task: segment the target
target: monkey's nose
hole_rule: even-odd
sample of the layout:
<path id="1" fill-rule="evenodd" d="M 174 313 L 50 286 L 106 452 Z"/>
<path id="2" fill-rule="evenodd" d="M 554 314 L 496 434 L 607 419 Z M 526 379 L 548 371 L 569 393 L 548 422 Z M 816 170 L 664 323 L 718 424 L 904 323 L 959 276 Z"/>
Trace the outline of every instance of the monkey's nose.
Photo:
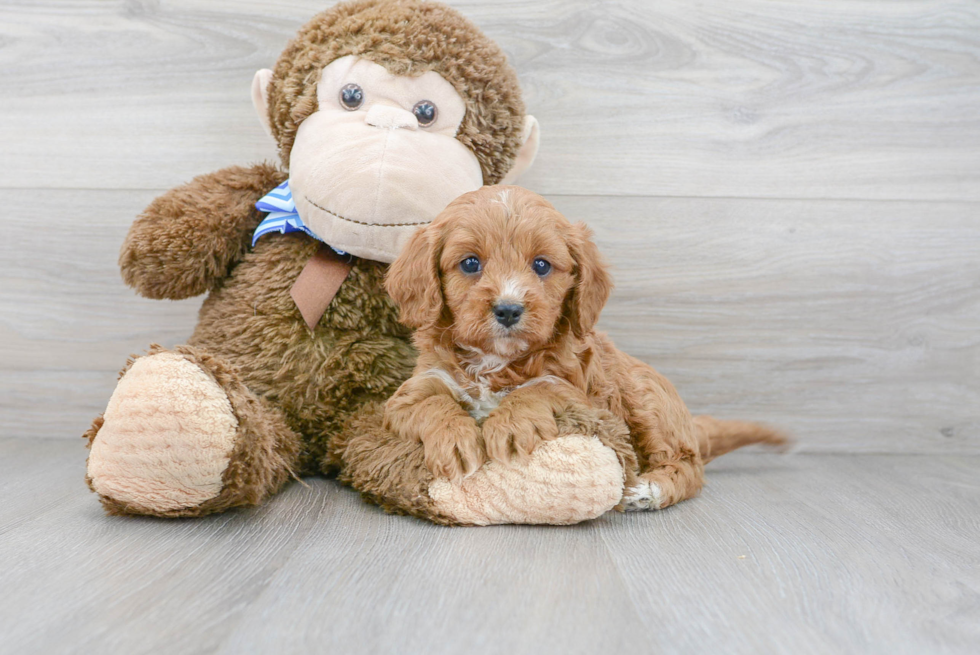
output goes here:
<path id="1" fill-rule="evenodd" d="M 401 108 L 382 104 L 374 104 L 366 115 L 365 120 L 368 125 L 384 129 L 398 129 L 402 128 L 412 130 L 418 130 L 418 121 L 413 113 Z"/>
<path id="2" fill-rule="evenodd" d="M 519 322 L 524 310 L 523 306 L 518 304 L 499 304 L 494 306 L 493 311 L 496 318 L 497 322 L 505 327 L 510 327 Z"/>

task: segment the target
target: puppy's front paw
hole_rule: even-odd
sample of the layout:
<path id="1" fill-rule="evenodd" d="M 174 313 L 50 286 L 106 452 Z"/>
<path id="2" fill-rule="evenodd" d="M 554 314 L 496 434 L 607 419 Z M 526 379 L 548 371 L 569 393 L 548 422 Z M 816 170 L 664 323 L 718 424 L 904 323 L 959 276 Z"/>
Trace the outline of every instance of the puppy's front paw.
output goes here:
<path id="1" fill-rule="evenodd" d="M 558 428 L 553 414 L 550 410 L 532 411 L 525 408 L 520 411 L 515 411 L 502 406 L 490 413 L 482 427 L 483 436 L 488 457 L 492 460 L 507 462 L 514 458 L 520 461 L 526 459 L 540 442 L 555 439 L 558 434 Z"/>
<path id="2" fill-rule="evenodd" d="M 447 429 L 436 434 L 427 435 L 423 440 L 425 465 L 436 478 L 447 478 L 456 483 L 479 469 L 486 459 L 482 437 L 475 421 L 469 420 L 449 425 Z"/>

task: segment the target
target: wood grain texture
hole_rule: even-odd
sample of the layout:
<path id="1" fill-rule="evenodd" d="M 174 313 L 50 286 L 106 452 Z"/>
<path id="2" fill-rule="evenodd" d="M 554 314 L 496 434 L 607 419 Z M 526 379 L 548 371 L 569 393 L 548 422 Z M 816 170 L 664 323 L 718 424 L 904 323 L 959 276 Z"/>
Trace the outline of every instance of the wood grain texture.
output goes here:
<path id="1" fill-rule="evenodd" d="M 543 129 L 542 153 L 524 184 L 547 195 L 571 218 L 589 221 L 614 268 L 618 286 L 601 322 L 620 345 L 670 376 L 694 411 L 768 420 L 793 430 L 811 453 L 784 458 L 736 453 L 710 464 L 704 496 L 658 514 L 610 515 L 575 528 L 446 529 L 382 513 L 328 479 L 293 485 L 263 508 L 191 521 L 107 518 L 84 485 L 82 431 L 104 407 L 126 356 L 152 343 L 180 344 L 192 331 L 200 299 L 171 303 L 140 299 L 122 285 L 116 265 L 117 250 L 132 218 L 160 191 L 223 166 L 276 158 L 248 102 L 252 73 L 271 64 L 297 28 L 330 0 L 8 1 L 0 5 L 0 183 L 10 204 L 0 223 L 0 653 L 463 652 L 976 653 L 980 643 L 980 219 L 980 4 L 963 0 L 775 2 L 745 1 L 450 0 L 507 50 Z"/>
<path id="2" fill-rule="evenodd" d="M 453 2 L 505 48 L 520 74 L 530 109 L 543 124 L 541 158 L 524 183 L 545 193 L 562 194 L 980 200 L 980 6 L 968 0 L 883 3 L 844 0 L 798 3 L 711 0 L 702 3 L 580 0 L 470 0 Z M 275 157 L 248 101 L 253 71 L 271 65 L 296 28 L 327 4 L 321 0 L 271 4 L 262 0 L 227 2 L 75 2 L 44 0 L 30 3 L 6 3 L 0 11 L 0 62 L 6 73 L 0 81 L 0 184 L 6 187 L 166 188 L 219 166 Z"/>
<path id="3" fill-rule="evenodd" d="M 618 287 L 600 322 L 621 347 L 667 374 L 694 412 L 769 421 L 795 432 L 806 450 L 884 452 L 980 452 L 980 258 L 980 206 L 969 203 L 910 203 L 696 199 L 627 199 L 560 197 L 554 199 L 563 214 L 590 222 L 612 263 Z"/>
<path id="4" fill-rule="evenodd" d="M 573 220 L 587 220 L 612 264 L 617 288 L 599 323 L 623 349 L 655 366 L 673 381 L 694 412 L 766 420 L 794 431 L 806 451 L 980 453 L 980 258 L 980 206 L 973 203 L 712 199 L 671 199 L 551 196 L 557 207 Z M 0 246 L 0 287 L 0 435 L 73 438 L 104 408 L 125 359 L 155 341 L 170 345 L 183 342 L 192 331 L 200 301 L 164 302 L 140 299 L 122 284 L 114 259 L 131 218 L 152 198 L 152 191 L 62 191 L 38 195 L 34 208 L 42 215 L 75 217 L 55 240 L 29 222 L 10 225 Z"/>
<path id="5" fill-rule="evenodd" d="M 33 221 L 8 220 L 3 227 L 8 238 L 0 240 L 0 367 L 0 435 L 77 437 L 104 408 L 120 371 L 130 354 L 143 352 L 153 342 L 172 345 L 185 342 L 194 326 L 200 299 L 177 302 L 144 300 L 123 285 L 116 262 L 120 245 L 132 220 L 157 192 L 111 192 L 47 191 L 32 196 Z M 68 218 L 56 229 L 55 217 Z"/>
<path id="6" fill-rule="evenodd" d="M 0 653 L 309 653 L 536 653 L 598 652 L 675 653 L 973 653 L 980 642 L 980 490 L 975 474 L 980 457 L 869 455 L 726 456 L 708 466 L 708 484 L 702 496 L 660 513 L 609 515 L 591 523 L 568 528 L 516 527 L 449 529 L 384 514 L 328 480 L 310 479 L 308 488 L 295 484 L 263 508 L 195 520 L 130 519 L 104 516 L 78 474 L 85 452 L 80 442 L 0 439 L 0 491 L 33 497 L 33 502 L 0 504 Z"/>
<path id="7" fill-rule="evenodd" d="M 757 0 L 735 3 L 467 0 L 454 3 L 507 49 L 545 133 L 541 156 L 524 183 L 554 199 L 562 211 L 595 225 L 605 253 L 615 262 L 618 289 L 601 322 L 623 348 L 653 364 L 674 380 L 694 411 L 764 419 L 793 429 L 810 451 L 980 453 L 978 252 L 980 206 L 980 7 L 964 1 L 774 3 Z M 160 191 L 217 167 L 276 157 L 247 99 L 252 72 L 271 63 L 299 25 L 324 6 L 324 2 L 72 2 L 45 0 L 0 5 L 0 185 L 17 204 L 0 222 L 0 435 L 73 438 L 103 409 L 125 358 L 152 343 L 180 344 L 192 330 L 200 299 L 173 303 L 142 300 L 123 287 L 114 262 L 130 220 Z"/>
<path id="8" fill-rule="evenodd" d="M 980 548 L 970 536 L 980 527 L 980 514 L 974 509 L 954 510 L 962 501 L 972 504 L 979 492 L 974 458 L 878 456 L 798 456 L 782 464 L 771 457 L 754 458 L 734 454 L 708 467 L 708 488 L 700 504 L 653 516 L 629 515 L 622 530 L 600 532 L 623 576 L 634 604 L 647 618 L 649 640 L 672 652 L 809 653 L 922 653 L 968 651 L 980 646 L 980 589 L 969 571 L 977 567 Z"/>

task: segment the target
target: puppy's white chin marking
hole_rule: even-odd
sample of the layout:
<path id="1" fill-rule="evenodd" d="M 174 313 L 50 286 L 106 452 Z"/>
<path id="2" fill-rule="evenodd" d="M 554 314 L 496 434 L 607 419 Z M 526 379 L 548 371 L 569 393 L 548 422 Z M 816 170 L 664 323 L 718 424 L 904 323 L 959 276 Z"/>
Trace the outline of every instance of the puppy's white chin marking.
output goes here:
<path id="1" fill-rule="evenodd" d="M 493 349 L 499 357 L 512 358 L 524 352 L 529 347 L 526 341 L 513 337 L 502 337 L 494 340 L 493 345 Z"/>
<path id="2" fill-rule="evenodd" d="M 626 511 L 659 510 L 662 503 L 662 491 L 658 485 L 644 480 L 639 480 L 637 485 L 626 490 L 623 499 L 624 506 Z"/>

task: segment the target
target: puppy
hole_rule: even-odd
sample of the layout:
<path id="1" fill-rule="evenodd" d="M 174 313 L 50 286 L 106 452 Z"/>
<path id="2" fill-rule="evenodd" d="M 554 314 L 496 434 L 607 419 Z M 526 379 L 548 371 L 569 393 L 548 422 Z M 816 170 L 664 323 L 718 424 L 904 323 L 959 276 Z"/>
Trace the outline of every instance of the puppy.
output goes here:
<path id="1" fill-rule="evenodd" d="M 703 484 L 704 463 L 713 457 L 750 443 L 785 444 L 784 436 L 760 425 L 692 416 L 670 382 L 646 364 L 616 349 L 607 336 L 593 329 L 612 288 L 611 278 L 585 223 L 572 224 L 540 196 L 519 187 L 494 185 L 463 195 L 448 206 L 432 223 L 418 231 L 387 273 L 385 286 L 400 308 L 400 321 L 417 329 L 414 339 L 420 353 L 413 377 L 404 383 L 386 405 L 385 426 L 396 434 L 423 442 L 426 465 L 434 475 L 458 480 L 479 468 L 487 458 L 504 461 L 528 456 L 539 442 L 557 437 L 555 415 L 571 405 L 583 403 L 610 411 L 625 420 L 640 467 L 623 499 L 626 509 L 661 509 L 698 494 Z"/>

